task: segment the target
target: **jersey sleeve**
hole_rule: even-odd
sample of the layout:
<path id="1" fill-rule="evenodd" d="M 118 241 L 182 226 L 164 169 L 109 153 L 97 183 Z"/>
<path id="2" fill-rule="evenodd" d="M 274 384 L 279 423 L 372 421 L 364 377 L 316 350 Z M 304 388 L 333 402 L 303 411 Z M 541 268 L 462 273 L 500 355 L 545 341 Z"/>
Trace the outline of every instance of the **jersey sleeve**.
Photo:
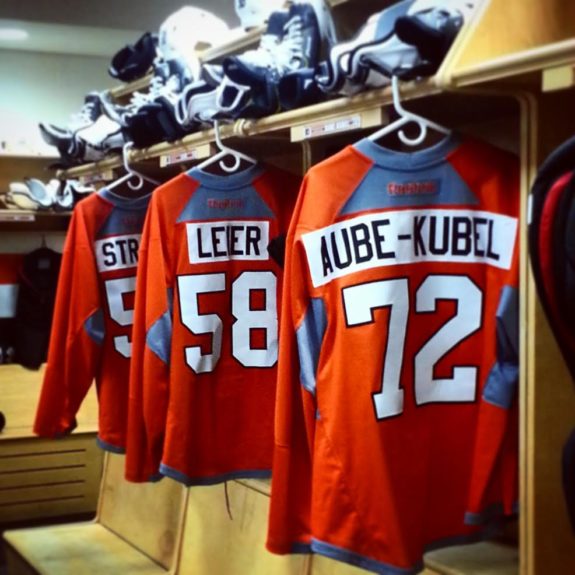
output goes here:
<path id="1" fill-rule="evenodd" d="M 310 543 L 310 520 L 312 460 L 316 415 L 315 386 L 315 376 L 325 328 L 325 316 L 322 302 L 311 297 L 307 288 L 307 266 L 302 243 L 298 241 L 295 226 L 288 232 L 280 329 L 280 341 L 275 419 L 275 435 L 272 480 L 272 493 L 268 531 L 267 548 L 274 553 L 283 554 L 308 551 Z M 297 221 L 298 206 L 293 221 Z"/>
<path id="2" fill-rule="evenodd" d="M 54 437 L 71 432 L 76 426 L 75 416 L 95 377 L 105 333 L 103 310 L 101 304 L 95 259 L 81 212 L 76 211 L 73 215 L 65 244 L 56 297 L 46 370 L 34 425 L 34 433 L 46 437 Z"/>
<path id="3" fill-rule="evenodd" d="M 472 525 L 483 523 L 490 519 L 488 510 L 495 503 L 502 504 L 505 514 L 516 513 L 518 494 L 518 407 L 517 394 L 519 379 L 519 306 L 518 239 L 516 238 L 512 267 L 507 273 L 498 297 L 495 326 L 495 331 L 492 335 L 492 341 L 495 348 L 495 359 L 483 387 L 479 409 L 468 505 L 465 522 Z"/>
<path id="4" fill-rule="evenodd" d="M 162 452 L 169 393 L 169 359 L 171 347 L 172 319 L 171 291 L 168 286 L 168 268 L 164 255 L 161 220 L 156 204 L 152 198 L 142 237 L 138 264 L 132 341 L 132 354 L 130 376 L 126 468 L 126 479 L 135 482 L 144 482 L 159 479 L 159 468 Z"/>

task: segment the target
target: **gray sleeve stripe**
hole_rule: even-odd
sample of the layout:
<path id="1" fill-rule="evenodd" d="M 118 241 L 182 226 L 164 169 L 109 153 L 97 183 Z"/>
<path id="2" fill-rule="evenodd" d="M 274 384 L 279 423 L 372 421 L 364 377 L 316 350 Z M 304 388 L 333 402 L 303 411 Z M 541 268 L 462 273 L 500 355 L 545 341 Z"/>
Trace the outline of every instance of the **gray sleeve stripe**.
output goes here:
<path id="1" fill-rule="evenodd" d="M 84 324 L 84 328 L 89 337 L 93 340 L 95 344 L 101 346 L 103 343 L 105 336 L 105 327 L 103 311 L 100 307 L 94 313 L 85 320 Z"/>
<path id="2" fill-rule="evenodd" d="M 300 363 L 300 377 L 302 386 L 311 393 L 315 395 L 316 383 L 316 376 L 319 358 L 327 324 L 325 305 L 322 299 L 318 298 L 313 298 L 307 310 L 303 321 L 296 333 Z"/>

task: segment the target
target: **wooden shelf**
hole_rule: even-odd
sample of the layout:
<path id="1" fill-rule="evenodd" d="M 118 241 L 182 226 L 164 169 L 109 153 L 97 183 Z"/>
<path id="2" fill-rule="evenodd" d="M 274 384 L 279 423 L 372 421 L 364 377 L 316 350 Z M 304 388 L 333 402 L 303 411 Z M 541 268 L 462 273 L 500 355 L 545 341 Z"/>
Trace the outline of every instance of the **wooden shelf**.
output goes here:
<path id="1" fill-rule="evenodd" d="M 255 136 L 291 130 L 309 125 L 380 109 L 391 102 L 392 97 L 390 87 L 364 92 L 349 98 L 341 98 L 256 120 L 239 120 L 232 124 L 221 126 L 221 138 Z M 160 143 L 145 149 L 136 149 L 130 152 L 130 161 L 136 163 L 183 151 L 201 147 L 214 142 L 214 130 L 210 129 L 191 134 L 174 143 Z M 122 163 L 120 156 L 114 156 L 99 162 L 84 165 L 58 172 L 59 178 L 77 178 L 84 177 L 120 167 Z M 440 92 L 433 78 L 418 82 L 412 82 L 402 85 L 401 91 L 404 100 L 432 95 Z"/>
<path id="2" fill-rule="evenodd" d="M 121 85 L 116 87 L 109 90 L 110 95 L 115 99 L 119 99 L 128 96 L 137 91 L 143 91 L 148 89 L 151 80 L 153 76 L 152 74 L 147 74 L 147 75 L 132 82 Z"/>
<path id="3" fill-rule="evenodd" d="M 0 209 L 0 231 L 65 231 L 70 223 L 71 212 L 49 212 L 26 210 Z"/>
<path id="4" fill-rule="evenodd" d="M 539 72 L 563 66 L 575 65 L 575 39 L 572 39 L 507 55 L 458 70 L 452 77 L 452 85 L 459 87 L 501 80 L 508 82 L 521 76 L 530 75 L 535 72 Z"/>
<path id="5" fill-rule="evenodd" d="M 539 90 L 541 83 L 541 74 L 544 70 L 575 63 L 575 3 L 558 0 L 524 0 L 520 1 L 498 0 L 483 0 L 473 20 L 469 25 L 469 30 L 459 42 L 458 47 L 450 52 L 450 62 L 441 74 L 441 85 L 459 87 L 496 82 L 506 85 L 512 84 Z"/>
<path id="6" fill-rule="evenodd" d="M 27 153 L 5 152 L 0 152 L 0 160 L 21 160 L 25 161 L 36 160 L 44 162 L 49 161 L 57 161 L 60 157 L 55 153 L 51 155 L 38 153 L 38 154 Z"/>
<path id="7" fill-rule="evenodd" d="M 214 61 L 227 55 L 236 53 L 252 46 L 258 43 L 262 35 L 266 30 L 265 26 L 259 26 L 247 32 L 241 31 L 234 33 L 234 30 L 230 30 L 230 40 L 222 44 L 210 48 L 200 53 L 200 60 L 205 63 Z"/>

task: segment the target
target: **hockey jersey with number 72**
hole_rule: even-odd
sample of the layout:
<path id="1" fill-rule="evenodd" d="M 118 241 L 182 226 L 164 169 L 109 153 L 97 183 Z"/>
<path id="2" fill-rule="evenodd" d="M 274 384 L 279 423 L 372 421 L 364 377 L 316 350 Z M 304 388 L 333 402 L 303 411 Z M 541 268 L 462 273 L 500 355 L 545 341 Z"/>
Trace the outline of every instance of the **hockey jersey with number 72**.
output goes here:
<path id="1" fill-rule="evenodd" d="M 491 519 L 514 510 L 517 469 L 517 307 L 518 164 L 514 156 L 479 142 L 452 137 L 426 150 L 409 154 L 389 151 L 366 139 L 311 169 L 304 182 L 288 238 L 280 351 L 274 463 L 268 548 L 277 553 L 312 551 L 380 573 L 417 573 L 425 550 L 478 537 Z"/>

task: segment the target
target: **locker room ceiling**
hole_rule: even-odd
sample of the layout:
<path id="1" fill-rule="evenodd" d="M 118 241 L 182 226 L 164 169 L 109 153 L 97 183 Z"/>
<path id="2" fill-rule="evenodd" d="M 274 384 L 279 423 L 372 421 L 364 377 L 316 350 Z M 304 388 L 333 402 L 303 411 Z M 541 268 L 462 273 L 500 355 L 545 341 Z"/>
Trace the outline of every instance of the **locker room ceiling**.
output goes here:
<path id="1" fill-rule="evenodd" d="M 0 28 L 13 28 L 26 30 L 30 36 L 27 40 L 19 42 L 0 40 L 0 49 L 34 51 L 99 56 L 111 56 L 123 45 L 136 40 L 143 31 L 157 31 L 160 25 L 167 16 L 186 4 L 210 10 L 228 23 L 231 28 L 239 26 L 239 22 L 234 9 L 234 0 L 195 0 L 188 2 L 180 0 L 6 0 L 0 0 Z"/>

